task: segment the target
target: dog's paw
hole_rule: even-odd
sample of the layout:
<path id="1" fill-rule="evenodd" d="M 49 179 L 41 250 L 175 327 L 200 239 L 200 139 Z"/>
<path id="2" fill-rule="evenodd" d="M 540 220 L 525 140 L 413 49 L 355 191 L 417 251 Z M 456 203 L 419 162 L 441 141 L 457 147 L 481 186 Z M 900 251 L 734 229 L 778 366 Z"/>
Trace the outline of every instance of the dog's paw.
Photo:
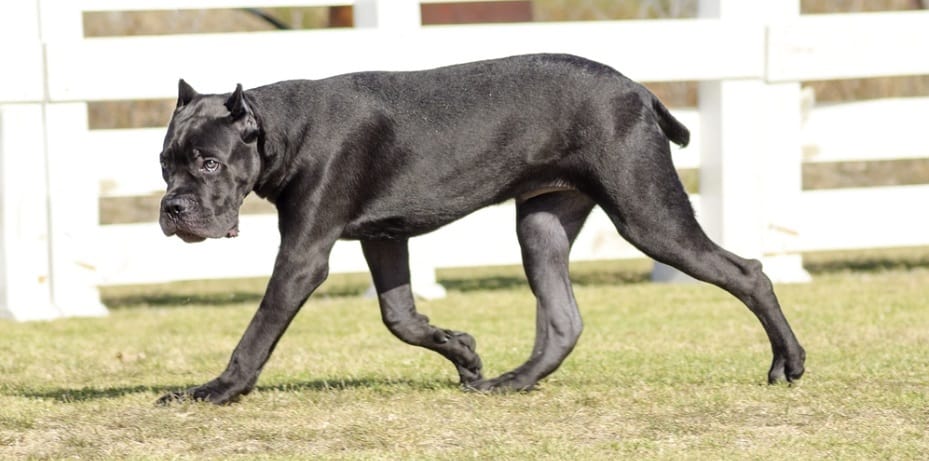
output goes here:
<path id="1" fill-rule="evenodd" d="M 509 372 L 495 378 L 489 379 L 483 379 L 464 384 L 463 389 L 470 391 L 492 393 L 524 392 L 533 390 L 536 386 L 536 382 L 528 379 L 518 374 Z"/>
<path id="2" fill-rule="evenodd" d="M 799 352 L 793 354 L 775 355 L 772 364 L 768 374 L 768 380 L 769 384 L 785 383 L 793 383 L 801 378 L 805 371 L 804 367 L 806 355 L 804 350 L 800 347 Z"/>
<path id="3" fill-rule="evenodd" d="M 460 385 L 467 387 L 472 383 L 478 382 L 483 380 L 482 367 L 479 357 L 476 364 L 469 367 L 456 364 L 456 368 L 458 372 Z"/>
<path id="4" fill-rule="evenodd" d="M 461 385 L 465 386 L 469 383 L 481 380 L 483 379 L 482 370 L 482 361 L 476 351 L 476 340 L 469 333 L 447 330 L 439 330 L 442 334 L 442 340 L 438 342 L 451 349 L 452 353 L 442 353 L 451 359 L 458 371 Z"/>
<path id="5" fill-rule="evenodd" d="M 188 401 L 201 402 L 207 402 L 219 405 L 227 404 L 237 401 L 240 396 L 246 394 L 248 391 L 235 391 L 232 386 L 223 384 L 218 380 L 214 380 L 201 386 L 194 387 L 183 391 L 170 392 L 165 394 L 156 401 L 157 405 L 164 406 Z"/>

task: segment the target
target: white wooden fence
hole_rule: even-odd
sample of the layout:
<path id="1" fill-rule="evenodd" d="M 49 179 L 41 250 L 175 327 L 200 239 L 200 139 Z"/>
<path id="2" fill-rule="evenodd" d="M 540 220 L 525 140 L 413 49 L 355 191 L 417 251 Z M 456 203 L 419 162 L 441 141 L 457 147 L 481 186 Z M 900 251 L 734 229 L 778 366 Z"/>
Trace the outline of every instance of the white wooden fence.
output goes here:
<path id="1" fill-rule="evenodd" d="M 799 1 L 701 0 L 699 19 L 421 27 L 417 0 L 19 0 L 5 4 L 0 19 L 0 219 L 0 316 L 25 319 L 104 314 L 97 285 L 267 275 L 278 244 L 275 216 L 251 214 L 240 219 L 241 238 L 190 245 L 162 237 L 156 223 L 100 226 L 97 206 L 103 183 L 108 195 L 144 195 L 163 188 L 156 163 L 163 129 L 87 130 L 86 102 L 175 97 L 177 79 L 182 76 L 203 92 L 227 92 L 239 81 L 248 87 L 290 78 L 316 78 L 350 71 L 415 69 L 528 52 L 569 52 L 601 61 L 640 81 L 700 81 L 700 108 L 674 111 L 695 132 L 692 146 L 674 153 L 678 166 L 700 167 L 701 191 L 695 199 L 700 220 L 714 239 L 742 255 L 762 258 L 769 276 L 780 281 L 804 280 L 799 251 L 929 244 L 929 185 L 858 189 L 800 191 L 801 162 L 929 157 L 923 140 L 929 121 L 929 99 L 889 100 L 814 108 L 803 121 L 799 80 L 929 74 L 929 12 L 799 16 Z M 82 12 L 354 4 L 355 29 L 139 37 L 83 38 Z M 487 209 L 412 242 L 417 268 L 414 284 L 423 287 L 432 281 L 435 266 L 518 264 L 512 204 Z M 594 214 L 578 240 L 571 258 L 590 259 L 642 257 L 619 238 L 603 214 Z M 332 272 L 366 270 L 356 242 L 339 242 L 331 258 Z"/>

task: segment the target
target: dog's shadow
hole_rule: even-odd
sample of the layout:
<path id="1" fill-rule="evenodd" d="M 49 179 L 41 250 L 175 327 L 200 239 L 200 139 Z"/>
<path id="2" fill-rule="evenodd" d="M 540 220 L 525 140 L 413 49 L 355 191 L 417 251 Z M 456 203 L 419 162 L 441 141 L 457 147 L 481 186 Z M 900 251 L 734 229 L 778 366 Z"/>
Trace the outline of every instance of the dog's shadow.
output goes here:
<path id="1" fill-rule="evenodd" d="M 120 398 L 132 394 L 157 392 L 161 393 L 171 391 L 170 387 L 136 385 L 134 386 L 96 387 L 66 388 L 62 387 L 47 389 L 26 389 L 18 391 L 8 391 L 3 393 L 7 395 L 35 399 L 51 400 L 62 403 L 71 403 Z"/>
<path id="2" fill-rule="evenodd" d="M 337 392 L 357 389 L 406 390 L 432 390 L 459 387 L 455 382 L 438 380 L 423 380 L 391 379 L 380 377 L 365 377 L 348 379 L 319 379 L 307 381 L 291 382 L 256 386 L 255 390 L 260 393 L 267 392 Z M 1 392 L 5 395 L 35 399 L 51 400 L 62 403 L 72 403 L 121 398 L 133 394 L 144 394 L 157 396 L 190 388 L 196 385 L 195 383 L 158 386 L 132 385 L 128 386 L 98 387 L 87 386 L 76 388 L 29 389 Z"/>

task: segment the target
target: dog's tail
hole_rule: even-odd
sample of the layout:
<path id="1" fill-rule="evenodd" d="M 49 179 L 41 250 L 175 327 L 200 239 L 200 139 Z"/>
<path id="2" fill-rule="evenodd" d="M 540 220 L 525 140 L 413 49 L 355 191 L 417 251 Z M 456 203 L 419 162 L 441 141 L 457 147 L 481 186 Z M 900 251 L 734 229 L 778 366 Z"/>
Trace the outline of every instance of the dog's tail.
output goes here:
<path id="1" fill-rule="evenodd" d="M 653 109 L 656 113 L 658 117 L 658 122 L 659 126 L 668 139 L 681 147 L 686 147 L 690 140 L 690 133 L 687 127 L 675 118 L 658 98 L 653 95 L 651 95 Z"/>

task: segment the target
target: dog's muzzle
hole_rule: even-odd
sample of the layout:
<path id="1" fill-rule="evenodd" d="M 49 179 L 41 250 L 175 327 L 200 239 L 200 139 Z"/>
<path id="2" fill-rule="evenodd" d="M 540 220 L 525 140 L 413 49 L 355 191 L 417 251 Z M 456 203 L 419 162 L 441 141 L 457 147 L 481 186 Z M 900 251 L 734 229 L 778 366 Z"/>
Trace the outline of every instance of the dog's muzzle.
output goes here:
<path id="1" fill-rule="evenodd" d="M 173 195 L 167 195 L 162 199 L 159 222 L 163 232 L 167 236 L 176 235 L 184 241 L 190 243 L 201 242 L 207 238 L 238 237 L 238 220 L 233 218 L 231 226 L 217 226 L 218 223 L 211 223 L 204 225 L 202 219 L 197 219 L 200 208 L 196 202 L 188 197 Z"/>

